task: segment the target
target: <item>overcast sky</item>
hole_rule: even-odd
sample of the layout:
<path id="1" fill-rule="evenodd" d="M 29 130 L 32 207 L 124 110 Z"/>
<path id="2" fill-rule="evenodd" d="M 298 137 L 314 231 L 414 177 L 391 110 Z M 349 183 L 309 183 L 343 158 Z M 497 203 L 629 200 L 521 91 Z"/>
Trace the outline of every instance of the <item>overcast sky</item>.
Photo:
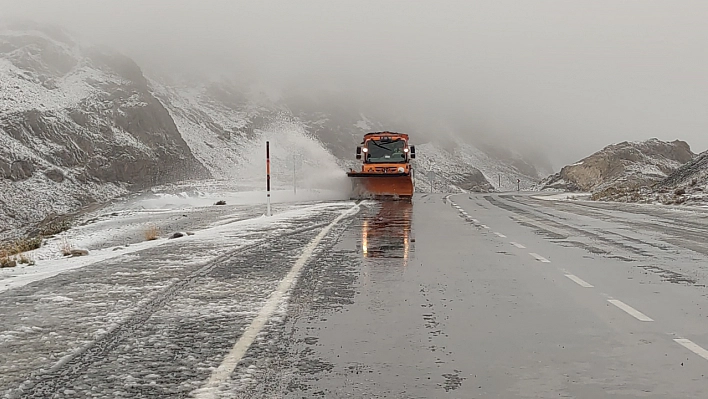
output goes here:
<path id="1" fill-rule="evenodd" d="M 208 67 L 275 87 L 291 85 L 344 86 L 395 105 L 397 112 L 409 113 L 430 129 L 455 127 L 463 134 L 482 133 L 506 138 L 531 140 L 546 147 L 555 165 L 574 161 L 613 142 L 657 137 L 664 140 L 685 139 L 696 152 L 708 149 L 708 1 L 631 0 L 487 1 L 352 1 L 118 0 L 16 1 L 0 0 L 0 15 L 25 17 L 66 25 L 96 41 L 115 46 L 144 63 L 178 65 L 191 70 Z"/>

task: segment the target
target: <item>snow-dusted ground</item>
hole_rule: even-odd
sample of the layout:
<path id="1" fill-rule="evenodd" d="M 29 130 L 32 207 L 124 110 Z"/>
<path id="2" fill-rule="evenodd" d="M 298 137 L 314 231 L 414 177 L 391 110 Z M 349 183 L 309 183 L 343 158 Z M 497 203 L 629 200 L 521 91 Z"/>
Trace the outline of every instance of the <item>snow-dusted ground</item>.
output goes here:
<path id="1" fill-rule="evenodd" d="M 578 192 L 560 192 L 562 193 L 546 194 L 542 194 L 532 195 L 531 197 L 536 199 L 556 201 L 579 200 L 589 200 L 592 193 Z"/>
<path id="2" fill-rule="evenodd" d="M 228 191 L 234 187 L 217 182 L 201 182 L 198 187 L 188 184 L 156 188 L 154 193 L 114 204 L 83 216 L 80 225 L 45 241 L 41 248 L 25 253 L 27 257 L 35 261 L 35 265 L 30 266 L 21 264 L 13 268 L 0 268 L 0 292 L 21 286 L 71 270 L 174 242 L 169 236 L 177 231 L 186 234 L 178 240 L 186 245 L 208 242 L 228 248 L 252 234 L 266 227 L 273 227 L 289 218 L 307 216 L 346 198 L 336 191 L 314 190 L 300 190 L 296 195 L 293 191 L 279 190 L 271 192 L 272 216 L 267 218 L 266 196 L 264 191 Z M 67 248 L 88 250 L 90 255 L 82 257 L 63 257 L 62 250 Z M 146 234 L 150 228 L 158 229 L 160 236 L 157 240 L 146 241 Z M 226 206 L 215 206 L 216 201 L 225 200 Z"/>
<path id="3" fill-rule="evenodd" d="M 193 342 L 202 340 L 204 331 L 219 330 L 237 331 L 241 327 L 220 322 L 221 318 L 236 319 L 233 315 L 254 315 L 279 282 L 284 272 L 320 227 L 354 204 L 350 201 L 336 201 L 336 193 L 300 192 L 296 195 L 276 190 L 273 200 L 273 216 L 267 218 L 263 192 L 226 192 L 202 191 L 196 195 L 194 185 L 171 186 L 174 194 L 169 194 L 164 186 L 157 194 L 120 203 L 83 218 L 91 223 L 68 230 L 65 235 L 71 242 L 90 249 L 87 257 L 61 258 L 58 251 L 62 238 L 58 236 L 33 254 L 38 265 L 0 270 L 0 299 L 15 304 L 0 311 L 3 320 L 0 335 L 0 397 L 15 391 L 32 372 L 49 373 L 67 363 L 94 364 L 87 357 L 107 343 L 139 325 L 143 327 L 148 318 L 160 331 L 162 323 L 196 323 L 197 327 L 186 339 L 183 330 L 177 338 Z M 161 371 L 137 369 L 143 367 L 135 364 L 107 373 L 125 381 L 125 390 L 146 389 Z M 150 347 L 161 344 L 152 337 L 145 343 L 139 334 L 131 337 L 112 352 L 121 364 L 143 363 L 145 359 L 134 347 L 136 338 Z M 93 386 L 78 385 L 62 393 L 63 397 L 76 397 L 94 393 Z M 205 373 L 214 361 L 195 351 L 195 373 Z M 146 227 L 152 225 L 162 227 L 163 235 L 156 241 L 146 241 L 142 236 Z M 225 331 L 210 336 L 218 341 L 208 345 L 230 345 L 230 334 Z M 86 379 L 98 374 L 106 381 L 100 362 L 86 372 Z M 188 231 L 194 234 L 169 240 L 166 233 Z M 172 334 L 165 329 L 160 342 L 169 346 L 174 345 L 164 334 Z M 196 298 L 212 297 L 206 309 Z M 190 390 L 196 388 L 187 381 L 179 389 Z M 214 206 L 214 201 L 225 199 L 228 205 Z M 25 355 L 27 346 L 34 348 L 32 357 Z M 100 392 L 99 396 L 124 395 L 111 392 Z M 196 278 L 205 279 L 197 285 L 191 285 Z M 223 278 L 234 272 L 233 278 Z M 161 307 L 169 299 L 169 306 Z"/>

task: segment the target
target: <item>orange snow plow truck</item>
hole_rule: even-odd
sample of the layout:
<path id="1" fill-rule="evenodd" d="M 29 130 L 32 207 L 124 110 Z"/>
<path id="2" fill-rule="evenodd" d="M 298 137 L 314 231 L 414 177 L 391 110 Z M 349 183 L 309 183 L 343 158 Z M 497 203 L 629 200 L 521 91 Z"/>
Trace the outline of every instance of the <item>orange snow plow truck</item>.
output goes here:
<path id="1" fill-rule="evenodd" d="M 352 182 L 352 193 L 351 198 L 356 199 L 375 198 L 408 199 L 412 198 L 414 190 L 414 172 L 410 161 L 415 158 L 415 147 L 409 145 L 409 135 L 385 131 L 365 134 L 363 141 L 356 151 L 356 158 L 362 160 L 361 172 L 352 170 L 347 173 Z"/>

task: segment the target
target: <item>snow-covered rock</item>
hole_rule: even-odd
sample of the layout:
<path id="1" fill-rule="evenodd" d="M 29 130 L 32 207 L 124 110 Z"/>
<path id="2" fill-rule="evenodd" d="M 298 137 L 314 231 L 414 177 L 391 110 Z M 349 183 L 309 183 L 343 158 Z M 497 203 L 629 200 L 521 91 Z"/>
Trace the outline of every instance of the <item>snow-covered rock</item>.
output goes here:
<path id="1" fill-rule="evenodd" d="M 153 96 L 139 67 L 129 58 L 101 49 L 80 45 L 61 30 L 26 24 L 21 26 L 7 25 L 0 27 L 0 215 L 1 237 L 38 221 L 52 213 L 66 213 L 92 202 L 101 202 L 130 190 L 148 187 L 158 183 L 199 176 L 208 177 L 209 173 L 193 156 L 169 114 L 158 99 Z"/>
<path id="2" fill-rule="evenodd" d="M 546 178 L 540 184 L 541 190 L 554 190 L 592 192 L 595 199 L 601 199 L 605 194 L 609 195 L 621 191 L 638 189 L 651 186 L 665 178 L 683 164 L 691 160 L 695 155 L 686 142 L 677 140 L 670 142 L 664 142 L 657 139 L 651 139 L 643 142 L 623 142 L 608 146 L 574 164 L 563 167 L 560 172 Z"/>
<path id="3" fill-rule="evenodd" d="M 60 29 L 30 24 L 0 26 L 0 240 L 34 231 L 32 227 L 56 215 L 68 215 L 87 205 L 104 203 L 115 197 L 162 184 L 184 180 L 209 178 L 236 183 L 242 189 L 261 190 L 265 182 L 265 140 L 270 142 L 272 182 L 275 190 L 291 187 L 348 191 L 350 184 L 345 173 L 348 168 L 359 168 L 353 152 L 365 133 L 385 130 L 411 133 L 412 144 L 417 145 L 416 178 L 418 191 L 429 191 L 429 172 L 435 172 L 436 191 L 483 191 L 516 189 L 519 178 L 523 189 L 538 179 L 536 169 L 520 155 L 461 141 L 445 141 L 371 105 L 365 98 L 356 98 L 348 93 L 328 94 L 313 91 L 306 93 L 283 92 L 277 97 L 250 91 L 223 80 L 189 79 L 145 73 L 131 58 L 80 42 Z"/>
<path id="4" fill-rule="evenodd" d="M 653 203 L 672 204 L 695 205 L 704 206 L 708 205 L 708 150 L 697 156 L 674 171 L 664 179 L 653 187 L 650 192 L 639 192 L 634 194 L 636 201 Z"/>

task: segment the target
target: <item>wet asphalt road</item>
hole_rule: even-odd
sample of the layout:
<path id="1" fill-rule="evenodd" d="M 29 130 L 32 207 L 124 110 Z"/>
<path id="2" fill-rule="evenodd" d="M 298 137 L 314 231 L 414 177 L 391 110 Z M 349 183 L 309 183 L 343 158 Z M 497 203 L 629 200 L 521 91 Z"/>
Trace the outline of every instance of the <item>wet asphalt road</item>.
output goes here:
<path id="1" fill-rule="evenodd" d="M 708 290 L 708 212 L 616 204 L 545 201 L 515 194 L 438 195 L 418 195 L 413 202 L 362 203 L 357 214 L 342 219 L 317 241 L 318 231 L 352 206 L 350 202 L 280 226 L 253 246 L 224 254 L 203 264 L 178 266 L 181 252 L 194 252 L 194 247 L 179 245 L 87 267 L 80 273 L 67 273 L 0 294 L 0 382 L 0 397 L 105 398 L 181 398 L 185 397 L 255 398 L 705 398 L 708 391 Z M 285 277 L 298 262 L 304 262 L 297 281 L 259 327 L 258 315 L 281 288 Z M 242 342 L 249 341 L 210 397 L 199 391 Z"/>
<path id="2" fill-rule="evenodd" d="M 251 387 L 233 386 L 244 397 L 341 398 L 704 398 L 708 389 L 708 352 L 708 310 L 706 298 L 706 213 L 667 211 L 629 205 L 558 203 L 511 195 L 452 196 L 449 201 L 434 195 L 416 198 L 413 205 L 389 204 L 363 210 L 328 253 L 315 261 L 292 297 L 294 306 L 286 323 L 271 333 L 268 349 L 258 344 L 251 347 L 252 363 L 237 370 L 236 376 L 252 371 Z"/>

